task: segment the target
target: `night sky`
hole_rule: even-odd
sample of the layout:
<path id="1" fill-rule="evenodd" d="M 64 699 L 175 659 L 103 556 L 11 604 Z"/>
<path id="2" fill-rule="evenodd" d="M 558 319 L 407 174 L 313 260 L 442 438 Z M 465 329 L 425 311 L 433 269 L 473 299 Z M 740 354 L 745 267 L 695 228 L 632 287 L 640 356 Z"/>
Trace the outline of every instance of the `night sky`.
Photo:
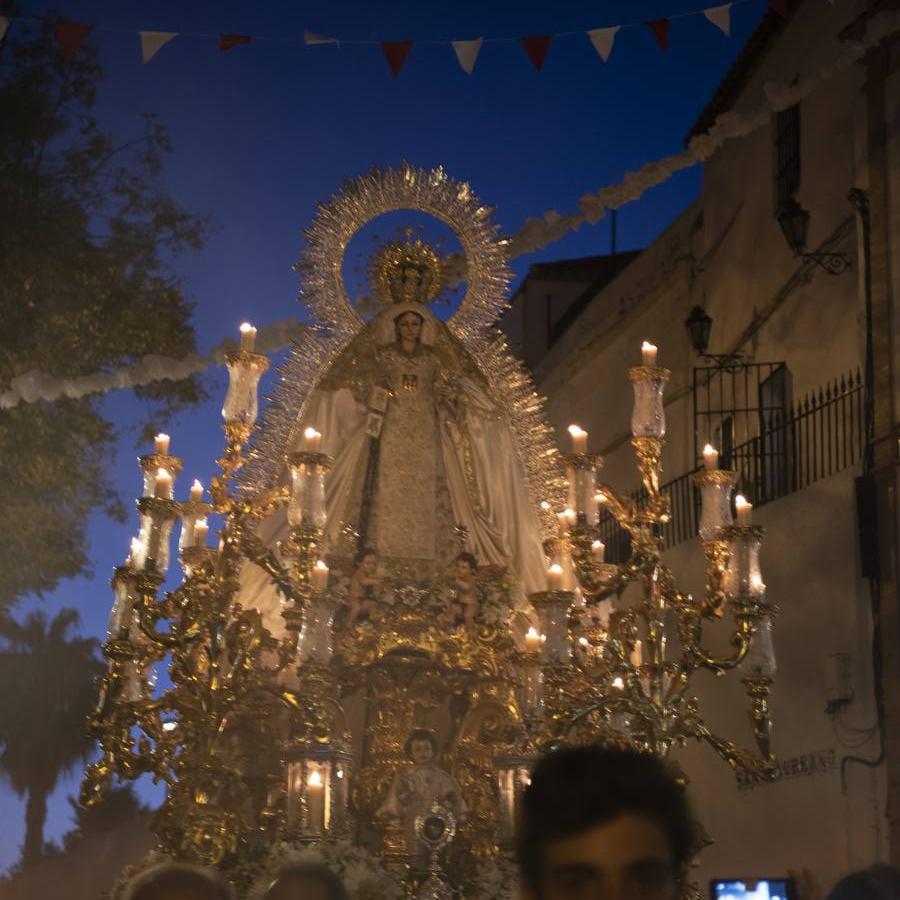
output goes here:
<path id="1" fill-rule="evenodd" d="M 681 150 L 684 136 L 766 8 L 757 0 L 734 4 L 730 39 L 699 15 L 673 20 L 668 53 L 661 53 L 648 27 L 621 29 L 609 62 L 604 65 L 583 32 L 589 29 L 679 14 L 702 8 L 695 0 L 636 0 L 531 2 L 361 2 L 253 3 L 159 0 L 152 4 L 117 2 L 23 3 L 25 14 L 43 16 L 55 13 L 97 26 L 89 40 L 99 48 L 106 78 L 98 93 L 97 116 L 102 126 L 124 140 L 141 132 L 141 112 L 157 112 L 170 131 L 174 147 L 163 176 L 168 190 L 190 211 L 209 216 L 214 229 L 203 253 L 174 260 L 174 268 L 194 302 L 199 349 L 206 352 L 247 318 L 258 325 L 304 314 L 296 301 L 297 278 L 291 269 L 318 200 L 327 200 L 345 178 L 405 160 L 422 167 L 442 165 L 450 176 L 468 181 L 507 233 L 551 208 L 565 214 L 576 210 L 577 199 L 658 158 Z M 91 526 L 93 575 L 68 582 L 41 603 L 50 617 L 63 605 L 79 609 L 84 633 L 103 638 L 112 597 L 107 583 L 113 567 L 123 560 L 137 522 L 122 526 L 97 516 Z M 472 77 L 462 72 L 448 43 L 415 44 L 398 79 L 392 77 L 378 44 L 303 47 L 303 28 L 352 41 L 473 39 L 581 31 L 553 41 L 542 72 L 535 72 L 517 40 L 484 44 Z M 186 460 L 175 494 L 183 499 L 194 476 L 207 484 L 221 444 L 220 413 L 225 377 L 218 371 L 208 376 L 211 400 L 170 425 L 172 451 Z M 701 172 L 694 168 L 618 212 L 618 249 L 643 248 L 697 195 Z M 146 410 L 128 391 L 106 398 L 106 412 L 121 425 L 122 438 L 112 477 L 126 500 L 140 488 L 135 432 Z M 606 219 L 512 265 L 518 282 L 532 262 L 609 252 L 609 223 Z M 137 30 L 253 34 L 254 42 L 221 54 L 216 37 L 178 37 L 142 66 Z M 4 787 L 0 789 L 0 869 L 17 859 L 24 829 L 23 803 Z M 50 805 L 46 837 L 56 839 L 70 826 L 67 796 L 77 793 L 80 771 L 61 781 Z M 351 264 L 370 244 L 368 235 L 351 249 Z M 158 800 L 158 790 L 141 784 L 142 796 Z"/>

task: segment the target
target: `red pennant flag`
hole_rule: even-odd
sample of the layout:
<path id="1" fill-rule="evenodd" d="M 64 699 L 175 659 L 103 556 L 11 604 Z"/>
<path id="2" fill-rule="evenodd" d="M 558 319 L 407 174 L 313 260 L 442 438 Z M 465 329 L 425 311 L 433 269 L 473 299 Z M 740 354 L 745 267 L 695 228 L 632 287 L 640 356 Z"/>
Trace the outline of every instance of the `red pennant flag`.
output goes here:
<path id="1" fill-rule="evenodd" d="M 550 46 L 552 36 L 548 35 L 542 35 L 540 36 L 528 36 L 521 38 L 521 42 L 524 49 L 530 60 L 537 71 L 541 70 Z"/>
<path id="2" fill-rule="evenodd" d="M 649 20 L 644 23 L 653 33 L 662 52 L 667 50 L 670 25 L 670 21 L 666 18 Z"/>
<path id="3" fill-rule="evenodd" d="M 382 42 L 383 51 L 394 77 L 398 76 L 413 45 L 413 40 L 407 40 L 403 41 L 388 41 Z"/>
<path id="4" fill-rule="evenodd" d="M 53 27 L 55 36 L 64 59 L 68 62 L 72 62 L 77 53 L 84 43 L 91 29 L 91 25 L 65 22 L 56 22 Z"/>
<path id="5" fill-rule="evenodd" d="M 787 17 L 787 0 L 769 0 L 768 4 L 768 8 L 783 17 Z"/>
<path id="6" fill-rule="evenodd" d="M 220 52 L 224 52 L 231 49 L 236 46 L 244 44 L 249 44 L 251 41 L 251 37 L 247 35 L 223 34 L 220 37 Z"/>

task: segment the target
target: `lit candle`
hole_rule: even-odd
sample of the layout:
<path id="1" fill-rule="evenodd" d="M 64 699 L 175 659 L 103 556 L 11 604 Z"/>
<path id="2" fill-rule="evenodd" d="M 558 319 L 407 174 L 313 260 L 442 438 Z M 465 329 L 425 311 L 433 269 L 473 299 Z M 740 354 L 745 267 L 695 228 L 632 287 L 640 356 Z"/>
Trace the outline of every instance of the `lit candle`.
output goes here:
<path id="1" fill-rule="evenodd" d="M 526 649 L 530 652 L 539 652 L 542 642 L 541 636 L 533 625 L 529 627 L 529 628 L 525 636 L 525 641 Z"/>
<path id="2" fill-rule="evenodd" d="M 154 453 L 158 455 L 169 455 L 170 436 L 164 433 L 160 433 L 155 436 L 154 443 Z"/>
<path id="3" fill-rule="evenodd" d="M 737 515 L 737 526 L 749 526 L 751 523 L 752 505 L 743 495 L 739 494 L 735 498 L 735 507 Z"/>
<path id="4" fill-rule="evenodd" d="M 321 433 L 314 428 L 308 426 L 304 431 L 304 450 L 313 453 L 319 452 L 319 449 L 321 441 Z"/>
<path id="5" fill-rule="evenodd" d="M 575 511 L 570 508 L 566 508 L 564 511 L 558 514 L 558 518 L 560 529 L 560 535 L 564 536 L 568 535 L 577 518 Z"/>
<path id="6" fill-rule="evenodd" d="M 571 424 L 568 428 L 572 441 L 572 451 L 577 454 L 587 452 L 587 445 L 588 433 L 575 424 Z"/>
<path id="7" fill-rule="evenodd" d="M 311 581 L 313 590 L 319 592 L 325 591 L 327 587 L 329 572 L 329 568 L 323 560 L 318 560 L 313 568 Z"/>
<path id="8" fill-rule="evenodd" d="M 557 563 L 553 563 L 548 569 L 547 574 L 548 589 L 551 591 L 558 591 L 563 589 L 563 578 L 564 572 L 562 566 Z"/>
<path id="9" fill-rule="evenodd" d="M 645 340 L 641 345 L 642 365 L 646 367 L 652 367 L 656 366 L 657 360 L 657 346 Z"/>
<path id="10" fill-rule="evenodd" d="M 621 676 L 616 676 L 612 682 L 612 687 L 619 690 L 624 690 L 624 681 Z"/>
<path id="11" fill-rule="evenodd" d="M 704 466 L 706 470 L 714 470 L 718 468 L 718 459 L 719 455 L 717 450 L 711 444 L 706 444 L 703 449 L 702 453 L 703 453 Z"/>
<path id="12" fill-rule="evenodd" d="M 207 538 L 208 528 L 208 520 L 205 518 L 200 518 L 194 523 L 193 540 L 194 546 L 201 547 L 205 547 Z"/>
<path id="13" fill-rule="evenodd" d="M 606 503 L 608 499 L 607 495 L 601 491 L 597 491 L 594 496 L 594 500 L 598 505 L 602 505 Z"/>
<path id="14" fill-rule="evenodd" d="M 156 473 L 155 480 L 154 494 L 156 498 L 171 499 L 172 493 L 172 477 L 168 470 L 164 468 L 158 468 Z"/>
<path id="15" fill-rule="evenodd" d="M 241 351 L 254 352 L 255 344 L 257 330 L 251 323 L 245 322 L 240 327 L 240 347 Z"/>
<path id="16" fill-rule="evenodd" d="M 143 568 L 146 552 L 146 548 L 143 542 L 138 537 L 132 537 L 130 544 L 130 552 L 126 564 L 130 564 L 135 568 L 139 569 Z"/>
<path id="17" fill-rule="evenodd" d="M 196 479 L 193 482 L 191 489 L 191 502 L 197 503 L 201 501 L 204 489 L 202 483 Z"/>
<path id="18" fill-rule="evenodd" d="M 597 562 L 601 563 L 604 562 L 605 556 L 605 544 L 600 540 L 595 540 L 592 544 L 592 552 Z"/>
<path id="19" fill-rule="evenodd" d="M 318 833 L 324 828 L 324 782 L 318 769 L 313 769 L 307 780 L 307 807 L 309 820 L 308 824 L 311 831 Z"/>
<path id="20" fill-rule="evenodd" d="M 640 667 L 642 664 L 642 641 L 636 640 L 630 655 L 630 661 L 632 666 L 636 668 Z"/>

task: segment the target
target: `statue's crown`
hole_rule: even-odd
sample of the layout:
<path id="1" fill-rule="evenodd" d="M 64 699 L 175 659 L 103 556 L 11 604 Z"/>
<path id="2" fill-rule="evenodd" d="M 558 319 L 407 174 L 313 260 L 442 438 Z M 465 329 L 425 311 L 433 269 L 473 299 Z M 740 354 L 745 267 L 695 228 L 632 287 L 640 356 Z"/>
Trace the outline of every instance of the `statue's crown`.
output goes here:
<path id="1" fill-rule="evenodd" d="M 417 238 L 413 240 L 408 236 L 405 241 L 391 242 L 376 252 L 369 267 L 373 290 L 384 303 L 430 303 L 441 291 L 443 271 L 440 258 L 434 249 Z"/>

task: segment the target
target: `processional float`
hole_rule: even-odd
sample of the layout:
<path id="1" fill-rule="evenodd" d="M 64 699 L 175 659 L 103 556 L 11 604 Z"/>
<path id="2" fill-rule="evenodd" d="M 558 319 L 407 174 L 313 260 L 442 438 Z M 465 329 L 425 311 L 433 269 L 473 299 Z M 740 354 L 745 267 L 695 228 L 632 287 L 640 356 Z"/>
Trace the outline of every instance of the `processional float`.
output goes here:
<path id="1" fill-rule="evenodd" d="M 91 725 L 101 751 L 84 776 L 83 802 L 98 801 L 112 781 L 148 775 L 166 785 L 166 797 L 153 822 L 161 852 L 219 867 L 246 893 L 277 853 L 319 854 L 353 879 L 369 872 L 368 893 L 500 897 L 519 801 L 538 753 L 556 743 L 598 741 L 629 745 L 663 757 L 692 738 L 709 744 L 730 766 L 763 775 L 772 768 L 768 698 L 774 672 L 771 620 L 758 560 L 763 534 L 740 497 L 732 520 L 736 473 L 719 469 L 711 447 L 696 481 L 702 500 L 700 539 L 707 575 L 702 597 L 681 591 L 661 555 L 671 504 L 660 488 L 665 431 L 663 392 L 669 375 L 649 343 L 628 376 L 633 388 L 632 444 L 646 497 L 640 504 L 599 480 L 601 458 L 587 452 L 587 434 L 573 426 L 571 454 L 556 449 L 532 383 L 493 325 L 505 305 L 507 246 L 471 189 L 442 173 L 404 167 L 357 178 L 317 213 L 301 263 L 302 293 L 315 320 L 285 365 L 279 387 L 261 426 L 256 426 L 258 384 L 269 363 L 254 347 L 255 329 L 243 326 L 240 348 L 227 356 L 229 386 L 223 409 L 225 448 L 208 496 L 196 481 L 186 502 L 174 500 L 174 482 L 183 467 L 163 434 L 141 464 L 140 533 L 112 580 L 115 600 L 104 650 L 109 666 Z M 375 256 L 370 272 L 382 311 L 365 323 L 348 301 L 341 268 L 346 246 L 363 225 L 383 213 L 404 208 L 430 213 L 456 233 L 465 259 L 446 262 L 418 239 L 390 243 Z M 748 694 L 756 754 L 712 733 L 690 688 L 699 671 L 737 672 Z M 467 284 L 459 309 L 445 324 L 426 310 L 455 266 Z M 597 524 L 602 514 L 611 515 L 630 540 L 624 562 L 606 562 Z M 163 592 L 174 524 L 180 520 L 181 585 Z M 728 630 L 731 651 L 718 657 L 705 649 L 704 629 Z M 216 545 L 207 543 L 211 520 L 219 523 Z M 156 683 L 151 673 L 165 664 L 168 678 Z M 400 334 L 407 314 L 417 335 Z"/>

